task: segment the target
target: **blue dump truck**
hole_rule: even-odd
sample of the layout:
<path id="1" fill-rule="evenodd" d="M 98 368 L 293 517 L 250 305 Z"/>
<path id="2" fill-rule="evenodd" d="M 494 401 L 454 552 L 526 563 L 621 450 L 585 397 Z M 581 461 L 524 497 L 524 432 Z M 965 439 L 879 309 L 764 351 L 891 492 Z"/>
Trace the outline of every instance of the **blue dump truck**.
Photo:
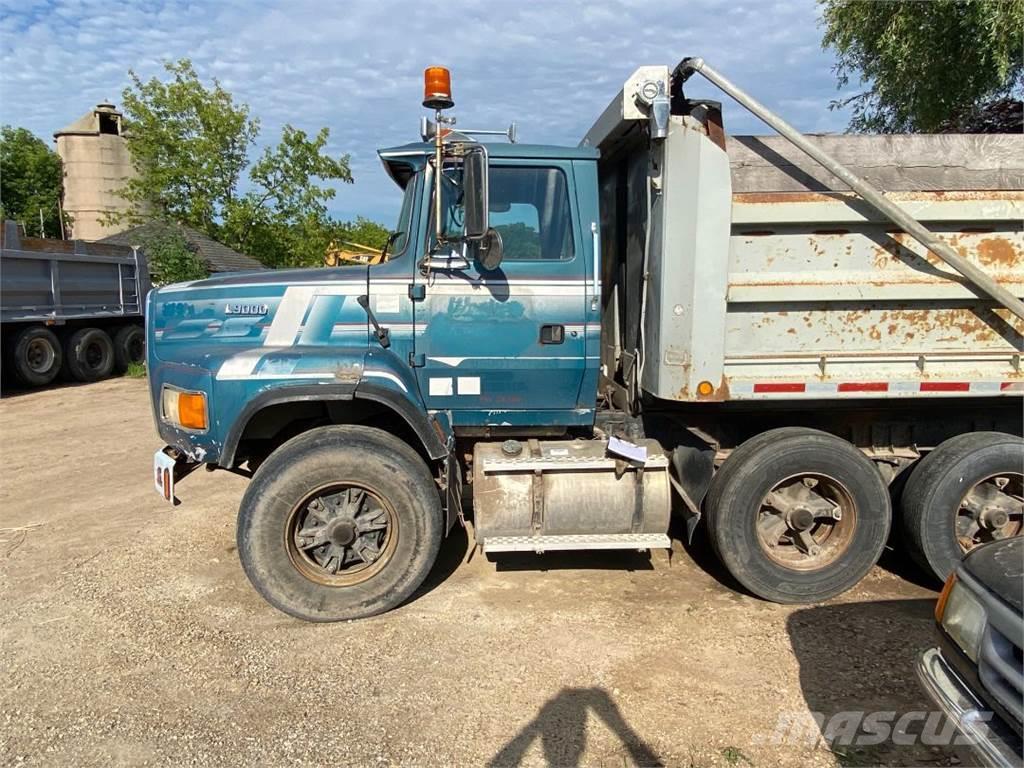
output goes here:
<path id="1" fill-rule="evenodd" d="M 172 503 L 182 480 L 199 465 L 252 477 L 238 514 L 237 547 L 248 579 L 272 605 L 303 620 L 326 621 L 380 614 L 407 599 L 427 575 L 447 533 L 471 506 L 475 543 L 486 553 L 668 548 L 672 512 L 690 536 L 702 520 L 715 553 L 745 589 L 770 601 L 809 602 L 831 598 L 856 584 L 877 561 L 894 529 L 908 555 L 942 579 L 972 546 L 1022 532 L 1024 442 L 1020 439 L 1024 316 L 1024 136 L 802 136 L 698 58 L 677 65 L 639 67 L 576 148 L 481 140 L 446 115 L 453 103 L 447 70 L 428 68 L 420 142 L 379 151 L 385 169 L 405 195 L 395 228 L 380 264 L 228 276 L 162 287 L 147 297 L 147 356 L 157 428 L 166 445 L 153 456 L 155 489 Z M 685 94 L 694 73 L 707 78 L 782 134 L 774 137 L 727 137 L 719 104 Z"/>

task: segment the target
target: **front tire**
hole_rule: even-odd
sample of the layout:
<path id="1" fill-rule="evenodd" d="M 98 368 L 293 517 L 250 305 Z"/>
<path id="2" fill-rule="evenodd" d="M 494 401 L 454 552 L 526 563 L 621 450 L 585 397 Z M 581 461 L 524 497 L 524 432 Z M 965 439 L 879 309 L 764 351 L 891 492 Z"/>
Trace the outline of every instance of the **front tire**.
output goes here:
<path id="1" fill-rule="evenodd" d="M 760 434 L 740 446 L 727 459 L 713 481 L 706 502 L 708 528 L 714 550 L 731 574 L 754 595 L 779 603 L 810 603 L 824 601 L 851 588 L 874 566 L 884 549 L 891 522 L 891 507 L 885 482 L 870 461 L 849 443 L 825 432 L 802 428 L 784 428 Z"/>
<path id="2" fill-rule="evenodd" d="M 243 569 L 256 590 L 276 608 L 299 619 L 322 622 L 361 618 L 385 612 L 403 603 L 426 578 L 438 554 L 443 533 L 442 511 L 438 490 L 422 458 L 409 446 L 386 432 L 368 427 L 337 425 L 310 430 L 286 442 L 260 465 L 243 498 L 238 516 L 237 543 Z"/>
<path id="3" fill-rule="evenodd" d="M 982 543 L 1021 534 L 1024 509 L 1024 439 L 1008 434 L 993 432 L 977 432 L 957 436 L 942 443 L 922 459 L 913 469 L 902 494 L 902 525 L 910 554 L 918 565 L 941 581 L 946 579 L 965 552 Z"/>

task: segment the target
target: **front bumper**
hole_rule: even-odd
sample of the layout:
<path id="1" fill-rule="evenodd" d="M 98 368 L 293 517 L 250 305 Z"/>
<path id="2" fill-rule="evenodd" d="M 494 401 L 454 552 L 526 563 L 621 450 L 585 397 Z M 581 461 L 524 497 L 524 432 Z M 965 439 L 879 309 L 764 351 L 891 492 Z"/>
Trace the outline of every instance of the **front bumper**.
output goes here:
<path id="1" fill-rule="evenodd" d="M 924 689 L 970 744 L 971 748 L 983 765 L 1001 768 L 1018 768 L 1021 764 L 1021 741 L 1008 725 L 981 703 L 948 663 L 939 648 L 929 648 L 919 656 L 916 667 L 918 678 Z"/>

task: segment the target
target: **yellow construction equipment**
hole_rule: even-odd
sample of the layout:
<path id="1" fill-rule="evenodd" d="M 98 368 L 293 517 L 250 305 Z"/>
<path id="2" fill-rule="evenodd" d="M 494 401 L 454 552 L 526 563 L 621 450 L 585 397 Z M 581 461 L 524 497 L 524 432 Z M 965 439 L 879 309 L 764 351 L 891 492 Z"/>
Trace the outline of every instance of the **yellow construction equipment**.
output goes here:
<path id="1" fill-rule="evenodd" d="M 325 251 L 324 260 L 325 266 L 331 267 L 354 264 L 361 264 L 376 265 L 381 263 L 382 257 L 381 249 L 375 248 L 357 243 L 346 241 L 340 241 L 336 242 L 332 240 Z"/>

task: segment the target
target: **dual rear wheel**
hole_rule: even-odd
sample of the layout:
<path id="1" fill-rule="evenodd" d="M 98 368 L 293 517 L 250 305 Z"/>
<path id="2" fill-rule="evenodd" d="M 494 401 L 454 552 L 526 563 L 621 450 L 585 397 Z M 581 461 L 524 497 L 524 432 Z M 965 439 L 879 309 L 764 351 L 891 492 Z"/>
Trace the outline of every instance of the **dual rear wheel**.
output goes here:
<path id="1" fill-rule="evenodd" d="M 705 505 L 712 548 L 731 574 L 749 591 L 768 600 L 783 603 L 819 602 L 839 594 L 856 584 L 877 561 L 885 545 L 890 528 L 891 508 L 887 487 L 871 462 L 849 443 L 825 432 L 802 428 L 783 428 L 760 434 L 737 448 L 727 459 L 711 485 Z"/>
<path id="2" fill-rule="evenodd" d="M 926 456 L 914 467 L 902 494 L 902 528 L 910 553 L 921 568 L 944 580 L 967 551 L 987 542 L 1021 535 L 1024 513 L 1024 442 L 1021 438 L 998 432 L 978 432 L 961 435 L 947 440 Z"/>
<path id="3" fill-rule="evenodd" d="M 715 477 L 705 503 L 710 541 L 720 560 L 746 589 L 765 599 L 783 603 L 819 602 L 835 596 L 855 585 L 879 559 L 888 538 L 892 513 L 889 490 L 871 461 L 848 442 L 829 434 L 805 428 L 783 428 L 758 435 L 734 450 Z M 933 450 L 913 468 L 902 495 L 900 522 L 909 554 L 926 571 L 942 581 L 966 551 L 983 543 L 1021 534 L 1024 511 L 1024 440 L 1002 433 L 970 433 L 950 439 Z"/>

